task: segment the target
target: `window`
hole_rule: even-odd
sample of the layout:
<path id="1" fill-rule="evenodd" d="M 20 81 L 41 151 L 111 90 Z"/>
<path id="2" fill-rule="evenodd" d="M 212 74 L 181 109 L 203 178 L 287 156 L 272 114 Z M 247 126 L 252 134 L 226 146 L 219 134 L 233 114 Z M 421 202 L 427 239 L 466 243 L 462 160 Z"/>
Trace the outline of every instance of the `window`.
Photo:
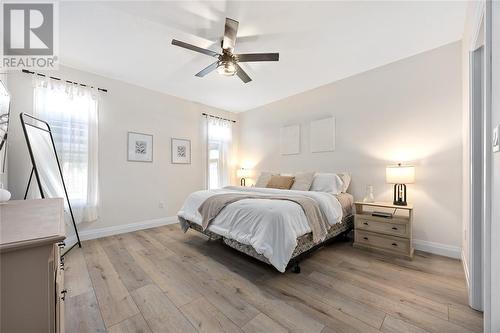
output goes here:
<path id="1" fill-rule="evenodd" d="M 82 87 L 47 80 L 40 81 L 36 80 L 34 91 L 34 110 L 35 116 L 46 121 L 50 124 L 63 175 L 74 214 L 76 222 L 97 220 L 98 189 L 97 162 L 97 118 L 98 101 L 96 96 L 92 90 Z"/>
<path id="2" fill-rule="evenodd" d="M 207 164 L 208 182 L 207 180 L 208 189 L 216 189 L 230 184 L 230 158 L 232 147 L 232 122 L 216 118 L 208 117 L 207 120 Z"/>

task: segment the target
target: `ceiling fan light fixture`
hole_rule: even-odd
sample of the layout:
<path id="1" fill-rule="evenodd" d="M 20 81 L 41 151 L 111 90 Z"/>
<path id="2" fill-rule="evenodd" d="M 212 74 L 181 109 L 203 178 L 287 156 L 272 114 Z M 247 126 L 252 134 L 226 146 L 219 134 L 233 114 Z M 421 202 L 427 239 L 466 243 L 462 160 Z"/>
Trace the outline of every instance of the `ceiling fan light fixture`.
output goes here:
<path id="1" fill-rule="evenodd" d="M 236 74 L 237 70 L 236 66 L 235 66 L 234 62 L 230 61 L 222 61 L 217 68 L 218 73 L 225 76 L 232 76 Z"/>
<path id="2" fill-rule="evenodd" d="M 238 63 L 256 62 L 279 61 L 279 53 L 261 53 L 233 54 L 238 30 L 239 22 L 230 18 L 226 18 L 224 34 L 221 44 L 222 49 L 220 53 L 194 45 L 174 39 L 172 39 L 172 45 L 207 55 L 218 59 L 194 75 L 197 77 L 203 77 L 215 70 L 221 75 L 226 76 L 233 76 L 236 74 L 243 83 L 250 83 L 252 80 L 244 70 Z"/>

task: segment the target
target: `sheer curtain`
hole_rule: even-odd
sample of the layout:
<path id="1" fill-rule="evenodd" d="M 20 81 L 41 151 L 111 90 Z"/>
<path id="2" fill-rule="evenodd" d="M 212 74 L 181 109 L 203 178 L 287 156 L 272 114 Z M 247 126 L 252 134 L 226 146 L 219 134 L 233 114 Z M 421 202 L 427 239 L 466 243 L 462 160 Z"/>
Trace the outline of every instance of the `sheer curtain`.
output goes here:
<path id="1" fill-rule="evenodd" d="M 205 185 L 207 189 L 215 189 L 230 185 L 231 179 L 231 163 L 232 141 L 232 134 L 233 130 L 231 121 L 208 116 L 206 116 L 204 129 L 206 137 L 204 151 L 204 160 L 206 161 L 205 172 Z"/>
<path id="2" fill-rule="evenodd" d="M 34 116 L 46 121 L 50 124 L 56 148 L 60 161 L 64 179 L 75 218 L 76 223 L 93 221 L 98 219 L 99 190 L 98 183 L 98 95 L 96 90 L 76 85 L 49 79 L 34 78 L 33 82 L 34 88 Z"/>

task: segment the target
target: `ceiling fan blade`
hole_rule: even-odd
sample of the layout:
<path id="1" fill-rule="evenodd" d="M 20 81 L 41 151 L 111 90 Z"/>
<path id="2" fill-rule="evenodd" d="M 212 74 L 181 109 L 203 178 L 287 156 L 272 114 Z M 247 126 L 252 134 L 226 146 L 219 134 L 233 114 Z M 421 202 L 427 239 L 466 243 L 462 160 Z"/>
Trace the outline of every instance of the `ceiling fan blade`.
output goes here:
<path id="1" fill-rule="evenodd" d="M 237 64 L 235 64 L 236 69 L 237 67 L 237 71 L 236 73 L 239 78 L 245 83 L 252 81 L 252 80 L 242 68 Z"/>
<path id="2" fill-rule="evenodd" d="M 172 45 L 178 46 L 184 48 L 197 52 L 208 55 L 213 57 L 217 57 L 220 55 L 219 54 L 211 50 L 206 49 L 198 47 L 194 45 L 177 40 L 173 39 L 172 41 Z"/>
<path id="3" fill-rule="evenodd" d="M 207 67 L 196 74 L 194 75 L 198 77 L 203 77 L 205 76 L 217 68 L 218 64 L 218 61 L 215 62 Z"/>
<path id="4" fill-rule="evenodd" d="M 235 54 L 236 58 L 237 56 L 238 62 L 249 62 L 270 61 L 279 61 L 279 53 L 254 53 L 250 54 Z"/>
<path id="5" fill-rule="evenodd" d="M 235 20 L 228 18 L 226 18 L 224 36 L 222 45 L 223 49 L 228 50 L 231 52 L 233 52 L 236 40 L 239 22 Z"/>

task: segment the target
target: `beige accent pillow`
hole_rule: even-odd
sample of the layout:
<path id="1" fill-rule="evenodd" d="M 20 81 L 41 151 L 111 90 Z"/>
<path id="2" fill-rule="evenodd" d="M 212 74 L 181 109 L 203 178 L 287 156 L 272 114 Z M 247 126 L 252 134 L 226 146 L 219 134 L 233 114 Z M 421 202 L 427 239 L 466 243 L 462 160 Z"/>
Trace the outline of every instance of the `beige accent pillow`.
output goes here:
<path id="1" fill-rule="evenodd" d="M 273 175 L 273 173 L 269 172 L 261 172 L 255 184 L 255 187 L 264 188 L 265 188 Z"/>
<path id="2" fill-rule="evenodd" d="M 300 172 L 295 174 L 295 180 L 291 188 L 291 190 L 309 191 L 310 188 L 314 178 L 314 172 Z"/>
<path id="3" fill-rule="evenodd" d="M 295 177 L 287 176 L 273 175 L 268 183 L 266 187 L 268 188 L 283 189 L 290 189 L 294 182 Z"/>

